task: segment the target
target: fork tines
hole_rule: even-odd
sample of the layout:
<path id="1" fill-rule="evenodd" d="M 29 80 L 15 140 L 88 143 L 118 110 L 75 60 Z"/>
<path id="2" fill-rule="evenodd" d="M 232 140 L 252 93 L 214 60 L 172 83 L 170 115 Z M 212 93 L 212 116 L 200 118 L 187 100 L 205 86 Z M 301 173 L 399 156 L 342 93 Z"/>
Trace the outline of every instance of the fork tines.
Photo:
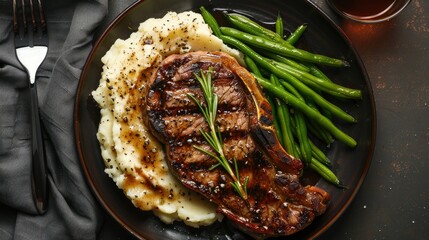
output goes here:
<path id="1" fill-rule="evenodd" d="M 46 45 L 47 43 L 37 41 L 42 35 L 47 33 L 47 26 L 42 3 L 42 0 L 13 0 L 13 28 L 16 36 L 23 39 L 28 35 L 28 41 L 21 43 L 25 46 L 29 46 L 31 47 L 36 44 L 39 45 Z"/>

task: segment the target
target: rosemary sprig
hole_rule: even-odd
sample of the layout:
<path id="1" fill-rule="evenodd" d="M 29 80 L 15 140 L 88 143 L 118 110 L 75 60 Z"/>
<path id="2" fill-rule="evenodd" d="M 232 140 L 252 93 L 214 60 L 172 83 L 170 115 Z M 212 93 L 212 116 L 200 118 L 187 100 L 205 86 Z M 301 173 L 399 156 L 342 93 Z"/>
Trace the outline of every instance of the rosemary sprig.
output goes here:
<path id="1" fill-rule="evenodd" d="M 200 129 L 201 134 L 210 146 L 214 153 L 194 145 L 193 147 L 198 150 L 212 157 L 219 162 L 209 169 L 211 170 L 220 165 L 226 170 L 233 180 L 231 184 L 242 199 L 247 200 L 247 183 L 249 179 L 248 176 L 242 184 L 240 180 L 237 162 L 235 158 L 231 161 L 234 165 L 234 171 L 232 168 L 223 151 L 223 144 L 219 128 L 215 122 L 217 113 L 218 101 L 218 96 L 214 92 L 214 87 L 212 83 L 212 70 L 211 66 L 205 74 L 204 74 L 203 70 L 200 70 L 200 75 L 196 74 L 194 75 L 200 84 L 206 102 L 205 106 L 202 106 L 201 102 L 196 99 L 192 94 L 187 94 L 198 106 L 205 119 L 205 120 L 209 127 L 209 132 L 206 132 Z"/>

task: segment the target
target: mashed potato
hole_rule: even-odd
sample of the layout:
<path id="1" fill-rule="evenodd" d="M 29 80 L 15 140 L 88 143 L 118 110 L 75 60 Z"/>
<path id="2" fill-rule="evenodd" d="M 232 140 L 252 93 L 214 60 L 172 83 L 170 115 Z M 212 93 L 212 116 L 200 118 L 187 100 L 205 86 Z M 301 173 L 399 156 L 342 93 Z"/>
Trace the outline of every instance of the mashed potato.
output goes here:
<path id="1" fill-rule="evenodd" d="M 101 119 L 97 136 L 101 146 L 101 151 L 106 167 L 105 171 L 132 202 L 137 207 L 143 210 L 152 210 L 163 222 L 170 223 L 176 220 L 181 220 L 191 226 L 197 227 L 203 225 L 209 225 L 221 217 L 216 212 L 216 206 L 198 194 L 186 188 L 169 172 L 162 146 L 150 133 L 144 123 L 144 117 L 141 109 L 145 102 L 144 96 L 147 81 L 156 69 L 159 63 L 168 55 L 200 50 L 226 52 L 240 59 L 239 53 L 223 44 L 221 40 L 214 36 L 199 14 L 192 12 L 175 13 L 170 11 L 161 19 L 149 19 L 140 25 L 138 31 L 131 34 L 129 38 L 125 40 L 118 39 L 102 59 L 104 65 L 99 86 L 92 94 L 101 109 Z"/>

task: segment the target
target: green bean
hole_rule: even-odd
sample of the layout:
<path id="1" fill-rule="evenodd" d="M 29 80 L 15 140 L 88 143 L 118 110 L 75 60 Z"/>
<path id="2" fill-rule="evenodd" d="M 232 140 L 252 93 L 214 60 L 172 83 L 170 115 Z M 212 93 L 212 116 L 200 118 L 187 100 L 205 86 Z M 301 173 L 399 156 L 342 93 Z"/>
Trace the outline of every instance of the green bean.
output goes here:
<path id="1" fill-rule="evenodd" d="M 321 134 L 319 130 L 318 132 L 314 126 L 314 123 L 312 121 L 308 121 L 307 127 L 308 129 L 309 134 L 313 135 L 315 137 L 321 141 L 324 141 L 322 142 L 326 143 L 324 137 L 325 136 Z"/>
<path id="2" fill-rule="evenodd" d="M 295 111 L 295 117 L 297 129 L 297 136 L 303 159 L 306 164 L 309 164 L 311 160 L 312 155 L 312 151 L 307 133 L 307 127 L 304 116 L 303 116 L 302 112 L 298 111 Z"/>
<path id="3" fill-rule="evenodd" d="M 351 147 L 355 147 L 358 143 L 351 137 L 338 128 L 327 118 L 307 105 L 305 103 L 286 91 L 272 84 L 265 79 L 261 77 L 255 76 L 255 77 L 262 87 L 284 101 L 291 106 L 302 111 L 307 117 L 317 122 L 327 130 L 337 139 L 342 142 Z"/>
<path id="4" fill-rule="evenodd" d="M 302 157 L 301 151 L 297 145 L 295 145 L 295 154 L 297 155 L 293 156 L 295 155 L 291 155 L 296 158 L 301 159 Z"/>
<path id="5" fill-rule="evenodd" d="M 307 125 L 304 116 L 302 112 L 298 110 L 295 110 L 295 115 L 294 113 L 295 119 L 295 125 L 294 130 L 295 128 L 295 134 L 298 140 L 302 158 L 307 165 L 310 161 L 312 156 L 312 151 L 309 140 L 307 132 Z M 293 86 L 286 82 L 282 81 L 282 85 L 284 86 L 286 90 L 293 94 L 296 97 L 302 101 L 304 101 L 304 99 L 301 95 Z M 279 81 L 277 78 L 277 85 L 281 86 Z"/>
<path id="6" fill-rule="evenodd" d="M 205 22 L 206 23 L 207 23 L 212 30 L 214 34 L 218 37 L 222 35 L 220 28 L 216 20 L 211 13 L 206 10 L 202 5 L 200 8 L 200 10 L 201 14 Z"/>
<path id="7" fill-rule="evenodd" d="M 317 122 L 310 121 L 306 121 L 308 130 L 319 139 L 323 141 L 327 144 L 331 144 L 333 142 L 333 138 L 332 137 L 325 129 L 320 127 Z M 312 105 L 312 101 L 307 100 L 307 102 L 300 94 L 292 85 L 287 82 L 283 81 L 280 81 L 281 85 L 288 91 L 298 98 L 299 99 L 305 102 L 310 107 L 319 112 L 319 111 L 316 106 Z"/>
<path id="8" fill-rule="evenodd" d="M 308 67 L 310 71 L 309 72 L 313 75 L 317 77 L 325 80 L 326 81 L 332 82 L 332 80 L 321 71 L 318 67 L 313 64 L 309 64 Z"/>
<path id="9" fill-rule="evenodd" d="M 250 19 L 240 14 L 230 13 L 231 14 L 226 14 L 226 16 L 230 23 L 235 27 L 251 34 L 262 37 L 272 39 L 277 41 L 282 39 L 278 34 L 262 26 Z"/>
<path id="10" fill-rule="evenodd" d="M 307 67 L 295 61 L 280 55 L 269 52 L 265 52 L 262 54 L 278 62 L 284 63 L 290 66 L 305 72 L 310 72 L 310 68 Z"/>
<path id="11" fill-rule="evenodd" d="M 303 154 L 303 151 L 308 151 L 304 149 L 303 149 L 301 145 L 296 145 L 295 151 L 299 157 L 299 159 L 302 159 L 307 166 L 310 165 L 311 158 L 313 157 L 313 151 L 314 150 L 310 149 L 310 152 L 311 150 L 308 161 L 305 157 L 305 154 Z M 296 121 L 297 120 L 293 118 L 291 119 L 295 121 L 292 121 L 292 131 L 295 137 L 298 138 L 298 135 L 299 133 Z M 309 142 L 311 142 L 310 139 Z M 311 148 L 311 145 L 310 146 Z"/>
<path id="12" fill-rule="evenodd" d="M 302 24 L 285 40 L 292 45 L 296 45 L 295 44 L 301 37 L 305 31 L 307 27 L 307 24 Z"/>
<path id="13" fill-rule="evenodd" d="M 276 99 L 276 109 L 278 116 L 278 120 L 279 126 L 281 130 L 281 133 L 283 145 L 287 152 L 292 155 L 295 155 L 295 144 L 292 133 L 291 126 L 291 118 L 288 107 L 284 104 L 278 99 Z M 270 82 L 274 85 L 280 87 L 279 83 L 277 83 L 278 79 L 274 76 L 276 75 L 271 74 L 270 78 Z"/>
<path id="14" fill-rule="evenodd" d="M 326 166 L 314 158 L 311 159 L 310 167 L 318 173 L 326 180 L 338 186 L 340 186 L 340 182 L 337 176 Z"/>
<path id="15" fill-rule="evenodd" d="M 276 20 L 276 32 L 271 31 L 271 30 L 264 27 L 244 16 L 240 14 L 228 14 L 227 17 L 232 25 L 237 28 L 244 32 L 267 39 L 268 40 L 272 40 L 278 43 L 283 45 L 287 48 L 293 48 L 293 46 L 285 40 L 283 38 L 284 33 L 281 33 L 284 31 L 282 26 L 283 22 L 279 20 L 280 14 Z"/>
<path id="16" fill-rule="evenodd" d="M 330 133 L 324 128 L 320 126 L 317 122 L 313 121 L 308 121 L 308 125 L 307 125 L 309 132 L 323 142 L 328 145 L 332 143 L 333 143 L 334 139 Z"/>
<path id="17" fill-rule="evenodd" d="M 344 120 L 344 121 L 353 123 L 357 120 L 352 116 L 342 110 L 342 109 L 326 100 L 319 94 L 314 91 L 298 80 L 293 76 L 285 72 L 278 73 L 285 77 L 284 79 L 287 80 L 295 87 L 304 94 L 315 101 L 319 106 L 327 110 L 340 119 Z M 283 84 L 284 82 L 285 81 L 280 82 Z"/>
<path id="18" fill-rule="evenodd" d="M 271 31 L 271 30 L 264 27 L 245 16 L 240 14 L 233 13 L 226 15 L 230 23 L 235 27 L 239 29 L 244 32 L 257 36 L 278 42 L 282 44 L 288 48 L 293 48 L 293 46 L 285 40 L 283 38 L 283 34 L 278 34 L 282 31 L 279 26 L 283 24 L 282 20 L 280 23 L 279 14 L 276 20 L 276 32 Z"/>
<path id="19" fill-rule="evenodd" d="M 307 64 L 306 66 L 308 67 L 310 71 L 309 72 L 313 75 L 317 77 L 326 80 L 324 81 L 332 82 L 332 80 L 321 70 L 316 66 L 313 64 Z M 329 118 L 333 117 L 332 116 L 330 112 L 323 109 L 321 109 L 323 114 Z"/>
<path id="20" fill-rule="evenodd" d="M 330 119 L 334 118 L 333 117 L 332 113 L 326 109 L 324 108 L 318 108 L 314 102 L 311 98 L 306 98 L 306 101 L 308 105 L 318 110 L 319 111 L 325 116 Z"/>
<path id="21" fill-rule="evenodd" d="M 294 134 L 297 138 L 299 143 L 299 145 L 301 152 L 301 157 L 302 155 L 304 161 L 308 164 L 311 157 L 311 149 L 308 140 L 307 132 L 307 128 L 304 117 L 302 114 L 302 112 L 296 109 L 292 109 L 294 110 L 294 118 L 291 118 L 295 120 L 294 124 L 292 124 Z M 297 98 L 302 101 L 304 101 L 304 99 L 301 95 L 293 86 L 286 82 L 277 80 L 277 86 L 283 86 L 284 89 L 292 94 Z"/>
<path id="22" fill-rule="evenodd" d="M 279 13 L 276 18 L 275 27 L 277 35 L 279 35 L 281 39 L 283 39 L 284 33 L 284 27 L 282 18 Z"/>
<path id="23" fill-rule="evenodd" d="M 321 85 L 316 82 L 312 81 L 293 71 L 285 64 L 274 61 L 270 59 L 266 59 L 266 61 L 268 61 L 281 70 L 285 72 L 291 76 L 297 81 L 301 82 L 306 86 L 310 88 L 315 92 L 320 95 L 321 92 L 324 92 L 332 96 L 339 98 L 349 98 L 351 97 L 346 97 L 341 93 L 334 90 L 325 88 Z"/>
<path id="24" fill-rule="evenodd" d="M 244 58 L 247 68 L 254 74 L 258 76 L 261 76 L 262 78 L 262 75 L 258 67 L 254 61 L 249 57 L 246 55 L 245 54 Z"/>
<path id="25" fill-rule="evenodd" d="M 318 173 L 321 177 L 329 182 L 330 182 L 339 187 L 342 187 L 340 183 L 340 181 L 333 171 L 328 167 L 316 159 L 317 158 L 312 157 L 310 163 L 309 162 L 309 167 Z M 302 154 L 301 153 L 299 149 L 297 148 L 296 150 L 298 155 Z"/>
<path id="26" fill-rule="evenodd" d="M 281 86 L 278 77 L 273 74 L 271 74 L 270 77 L 270 83 L 274 84 L 274 85 L 279 87 Z"/>
<path id="27" fill-rule="evenodd" d="M 296 155 L 295 150 L 295 144 L 292 133 L 291 134 L 290 123 L 290 114 L 288 109 L 286 105 L 282 104 L 282 102 L 278 99 L 276 99 L 277 101 L 276 109 L 278 117 L 278 121 L 281 132 L 282 142 L 285 149 L 288 153 L 294 156 Z"/>
<path id="28" fill-rule="evenodd" d="M 324 73 L 317 69 L 318 71 L 317 73 L 315 72 L 316 68 L 314 65 L 310 70 L 311 71 L 310 73 L 302 71 L 298 69 L 294 69 L 290 67 L 289 68 L 296 73 L 293 73 L 298 76 L 301 75 L 302 77 L 315 82 L 320 85 L 321 85 L 325 88 L 342 94 L 345 98 L 358 99 L 362 99 L 362 94 L 361 90 L 345 87 L 341 85 L 335 83 L 328 78 Z M 317 74 L 317 76 L 313 74 L 313 73 Z"/>
<path id="29" fill-rule="evenodd" d="M 316 77 L 309 73 L 304 71 L 299 70 L 290 66 L 286 64 L 274 61 L 267 59 L 267 61 L 272 61 L 273 64 L 297 78 L 302 81 L 307 85 L 334 96 L 342 98 L 358 99 L 362 99 L 362 95 L 361 90 L 348 88 L 326 80 Z"/>
<path id="30" fill-rule="evenodd" d="M 302 93 L 313 99 L 318 105 L 327 109 L 335 116 L 346 121 L 351 122 L 357 122 L 352 116 L 348 114 L 338 107 L 328 101 L 291 75 L 282 70 L 278 68 L 270 62 L 243 43 L 233 37 L 222 35 L 219 37 L 227 44 L 232 45 L 245 54 L 252 58 L 256 63 L 272 72 L 277 76 L 286 80 L 290 81 L 290 83 Z"/>
<path id="31" fill-rule="evenodd" d="M 271 75 L 271 72 L 265 68 L 260 68 L 260 71 L 262 75 L 263 76 L 267 77 Z"/>
<path id="32" fill-rule="evenodd" d="M 340 182 L 340 181 L 337 176 L 333 173 L 331 169 L 330 169 L 325 165 L 320 162 L 315 158 L 311 158 L 311 160 L 308 166 L 318 173 L 321 177 L 329 182 L 330 182 L 339 187 L 343 187 Z M 295 147 L 296 151 L 296 155 L 291 155 L 296 158 L 302 158 L 302 154 L 300 149 L 296 146 Z"/>
<path id="33" fill-rule="evenodd" d="M 312 152 L 312 156 L 320 162 L 328 166 L 331 164 L 329 159 L 328 158 L 323 152 L 324 151 L 320 150 L 311 140 L 309 141 Z"/>
<path id="34" fill-rule="evenodd" d="M 300 100 L 303 101 L 305 101 L 301 94 L 289 83 L 285 81 L 279 81 L 279 82 L 287 91 L 291 93 Z"/>
<path id="35" fill-rule="evenodd" d="M 228 36 L 233 37 L 246 43 L 278 54 L 294 58 L 303 61 L 317 63 L 330 66 L 338 67 L 345 66 L 349 66 L 349 63 L 343 60 L 333 58 L 322 55 L 316 54 L 311 53 L 307 51 L 295 48 L 292 45 L 290 48 L 275 41 L 271 41 L 266 38 L 250 34 L 232 28 L 224 27 L 220 27 L 221 33 Z"/>
<path id="36" fill-rule="evenodd" d="M 314 102 L 312 98 L 307 97 L 305 100 L 306 104 L 318 111 L 322 114 L 329 119 L 332 119 L 332 113 L 324 108 L 319 109 L 315 103 Z M 333 140 L 332 136 L 328 133 L 326 133 L 325 129 L 321 128 L 316 124 L 318 123 L 314 123 L 315 125 L 315 129 L 317 129 L 317 131 L 322 131 L 322 136 L 323 134 L 326 143 L 329 144 L 333 142 Z"/>

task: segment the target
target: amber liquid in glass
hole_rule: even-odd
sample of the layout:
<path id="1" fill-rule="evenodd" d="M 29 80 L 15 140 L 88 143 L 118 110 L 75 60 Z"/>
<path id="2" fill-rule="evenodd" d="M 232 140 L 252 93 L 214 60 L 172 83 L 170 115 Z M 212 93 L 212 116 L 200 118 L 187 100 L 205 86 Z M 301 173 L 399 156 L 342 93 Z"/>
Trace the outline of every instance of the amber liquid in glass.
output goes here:
<path id="1" fill-rule="evenodd" d="M 351 15 L 357 18 L 365 19 L 374 18 L 388 10 L 393 4 L 396 0 L 330 0 L 332 4 L 334 4 L 338 10 L 348 15 Z"/>

